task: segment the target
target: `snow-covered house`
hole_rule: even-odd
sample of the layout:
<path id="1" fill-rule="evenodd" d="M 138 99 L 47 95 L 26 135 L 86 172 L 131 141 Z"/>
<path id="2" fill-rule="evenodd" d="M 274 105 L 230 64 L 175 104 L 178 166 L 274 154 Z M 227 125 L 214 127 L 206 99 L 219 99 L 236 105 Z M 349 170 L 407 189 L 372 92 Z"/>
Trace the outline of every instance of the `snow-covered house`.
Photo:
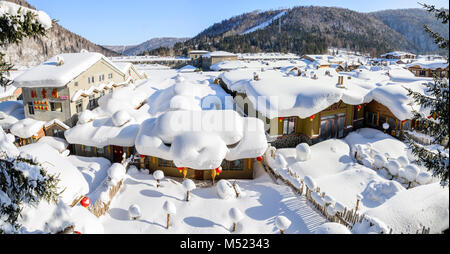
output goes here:
<path id="1" fill-rule="evenodd" d="M 322 68 L 318 70 L 310 71 L 302 70 L 303 74 L 290 76 L 281 71 L 271 70 L 254 74 L 244 70 L 233 71 L 224 73 L 220 76 L 222 85 L 226 86 L 226 90 L 234 92 L 236 102 L 246 115 L 258 117 L 265 122 L 267 131 L 272 140 L 272 145 L 281 147 L 294 146 L 302 142 L 314 143 L 331 138 L 340 138 L 355 128 L 361 127 L 364 116 L 363 100 L 365 95 L 369 90 L 364 87 L 364 82 L 357 79 L 345 79 L 332 68 Z"/>
<path id="2" fill-rule="evenodd" d="M 33 68 L 28 69 L 22 74 L 14 79 L 13 85 L 23 89 L 23 98 L 26 117 L 45 122 L 57 119 L 67 125 L 72 126 L 76 123 L 78 114 L 87 109 L 92 109 L 96 107 L 98 98 L 109 92 L 115 87 L 127 84 L 130 79 L 129 75 L 125 73 L 118 67 L 104 56 L 98 53 L 94 53 L 83 51 L 79 53 L 71 53 L 61 54 L 53 57 L 47 61 Z"/>
<path id="3" fill-rule="evenodd" d="M 450 76 L 448 75 L 449 69 L 449 63 L 445 60 L 425 60 L 421 59 L 421 60 L 416 61 L 404 66 L 418 77 L 434 77 L 434 74 L 435 75 L 442 78 L 446 77 L 447 78 Z"/>
<path id="4" fill-rule="evenodd" d="M 192 50 L 188 52 L 188 55 L 191 61 L 191 64 L 194 66 L 199 67 L 201 66 L 201 62 L 202 56 L 208 53 L 209 53 L 209 51 L 201 50 Z"/>
<path id="5" fill-rule="evenodd" d="M 263 121 L 252 117 L 242 117 L 234 110 L 209 110 L 207 111 L 169 111 L 155 119 L 149 119 L 142 124 L 136 139 L 136 151 L 142 156 L 143 164 L 152 171 L 159 169 L 164 171 L 166 175 L 175 176 L 182 176 L 183 171 L 187 168 L 187 177 L 200 180 L 211 178 L 211 173 L 221 166 L 223 170 L 217 178 L 253 179 L 253 168 L 257 158 L 264 154 L 268 146 L 266 140 Z"/>
<path id="6" fill-rule="evenodd" d="M 381 55 L 382 58 L 389 59 L 416 59 L 416 55 L 408 52 L 396 51 L 392 51 L 394 52 L 389 52 Z"/>
<path id="7" fill-rule="evenodd" d="M 128 76 L 128 78 L 132 84 L 138 80 L 146 79 L 147 77 L 145 73 L 142 73 L 138 71 L 132 63 L 126 62 L 113 62 L 120 70 Z"/>
<path id="8" fill-rule="evenodd" d="M 239 57 L 235 54 L 229 52 L 221 51 L 214 51 L 216 52 L 212 52 L 202 55 L 202 66 L 203 70 L 209 70 L 211 66 L 212 66 L 222 61 L 237 61 Z"/>

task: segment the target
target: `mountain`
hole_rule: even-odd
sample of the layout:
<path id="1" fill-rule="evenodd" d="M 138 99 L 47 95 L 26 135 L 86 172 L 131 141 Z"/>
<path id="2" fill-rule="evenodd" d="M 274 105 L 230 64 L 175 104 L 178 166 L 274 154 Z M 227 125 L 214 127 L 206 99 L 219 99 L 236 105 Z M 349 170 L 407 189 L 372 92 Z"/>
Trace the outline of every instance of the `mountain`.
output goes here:
<path id="1" fill-rule="evenodd" d="M 432 52 L 434 42 L 423 39 L 429 37 L 423 32 L 423 22 L 431 24 L 431 28 L 448 29 L 448 25 L 440 24 L 432 15 L 421 9 L 414 9 L 413 13 L 408 14 L 409 10 L 395 12 L 361 13 L 347 9 L 332 7 L 300 6 L 291 9 L 273 10 L 262 12 L 257 11 L 240 15 L 215 24 L 201 32 L 195 37 L 183 43 L 176 43 L 172 51 L 162 48 L 151 50 L 148 54 L 185 54 L 192 49 L 215 50 L 224 50 L 238 53 L 271 51 L 280 52 L 290 52 L 299 54 L 314 53 L 325 53 L 328 47 L 345 48 L 370 53 L 375 56 L 390 50 L 403 50 L 418 53 Z M 408 34 L 413 29 L 417 32 L 413 35 Z M 416 24 L 409 30 L 405 26 Z M 415 22 L 409 22 L 415 18 Z"/>
<path id="2" fill-rule="evenodd" d="M 101 46 L 97 45 L 82 37 L 69 31 L 58 24 L 54 23 L 52 28 L 47 32 L 46 36 L 36 39 L 32 39 L 28 38 L 23 40 L 20 44 L 13 44 L 9 45 L 5 48 L 1 48 L 0 51 L 6 54 L 5 59 L 15 65 L 31 65 L 38 64 L 53 56 L 61 53 L 78 52 L 82 49 L 85 49 L 89 51 L 102 53 L 107 56 L 114 56 L 118 55 L 117 53 Z M 6 0 L 32 9 L 36 9 L 29 4 L 24 0 Z"/>
<path id="3" fill-rule="evenodd" d="M 190 38 L 178 38 L 165 37 L 161 38 L 154 38 L 135 46 L 103 46 L 120 54 L 127 55 L 137 55 L 142 54 L 147 51 L 162 47 L 171 49 L 176 43 L 183 42 L 189 39 Z"/>
<path id="4" fill-rule="evenodd" d="M 372 13 L 372 15 L 382 21 L 394 30 L 401 34 L 414 44 L 417 48 L 418 52 L 424 53 L 439 52 L 438 48 L 431 38 L 424 30 L 424 25 L 428 25 L 433 31 L 437 32 L 447 38 L 449 37 L 449 27 L 444 25 L 437 20 L 434 15 L 423 9 L 400 9 L 396 10 L 386 10 Z"/>

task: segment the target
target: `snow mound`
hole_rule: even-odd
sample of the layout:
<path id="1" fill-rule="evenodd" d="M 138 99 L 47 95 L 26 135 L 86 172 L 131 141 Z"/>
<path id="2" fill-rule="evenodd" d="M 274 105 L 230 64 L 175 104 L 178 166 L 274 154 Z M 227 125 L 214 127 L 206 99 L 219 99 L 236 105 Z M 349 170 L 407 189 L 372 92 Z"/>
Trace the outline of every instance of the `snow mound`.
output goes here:
<path id="1" fill-rule="evenodd" d="M 126 174 L 126 170 L 124 166 L 122 164 L 118 163 L 114 163 L 108 170 L 108 175 L 113 183 L 117 183 L 122 180 L 125 176 Z"/>
<path id="2" fill-rule="evenodd" d="M 363 197 L 362 201 L 365 203 L 370 202 L 374 205 L 378 205 L 383 203 L 388 199 L 389 199 L 395 195 L 399 192 L 405 190 L 400 184 L 394 181 L 382 182 L 378 182 L 374 180 L 369 183 L 363 193 L 362 192 Z"/>
<path id="3" fill-rule="evenodd" d="M 306 161 L 310 159 L 311 157 L 311 150 L 309 145 L 305 143 L 303 143 L 296 146 L 296 153 L 297 157 L 296 157 L 298 161 Z"/>
<path id="4" fill-rule="evenodd" d="M 390 174 L 394 176 L 398 174 L 399 170 L 401 167 L 400 163 L 396 160 L 390 159 L 386 166 L 387 170 L 388 169 Z"/>
<path id="5" fill-rule="evenodd" d="M 0 128 L 0 149 L 1 151 L 6 153 L 7 156 L 11 156 L 13 157 L 18 156 L 20 152 L 10 139 L 6 133 L 4 132 L 2 128 Z"/>
<path id="6" fill-rule="evenodd" d="M 318 187 L 316 182 L 311 177 L 307 176 L 304 177 L 304 182 L 309 189 L 313 191 Z"/>
<path id="7" fill-rule="evenodd" d="M 409 161 L 406 156 L 399 156 L 397 159 L 397 160 L 400 164 L 402 168 L 406 167 L 409 163 Z"/>
<path id="8" fill-rule="evenodd" d="M 421 172 L 421 174 L 420 172 L 416 178 L 416 183 L 417 181 L 420 185 L 424 185 L 429 184 L 432 182 L 432 177 L 431 173 L 427 172 Z"/>
<path id="9" fill-rule="evenodd" d="M 275 161 L 276 165 L 280 168 L 283 169 L 287 167 L 288 165 L 288 164 L 285 158 L 282 154 L 278 153 L 276 156 Z"/>
<path id="10" fill-rule="evenodd" d="M 139 219 L 142 215 L 141 210 L 139 206 L 135 204 L 134 204 L 130 206 L 128 210 L 130 219 Z"/>
<path id="11" fill-rule="evenodd" d="M 357 223 L 353 226 L 352 231 L 355 234 L 387 234 L 389 231 L 389 229 L 384 222 L 377 218 L 369 216 L 366 214 L 365 218 L 361 223 Z"/>
<path id="12" fill-rule="evenodd" d="M 183 186 L 187 191 L 191 191 L 195 189 L 196 187 L 195 183 L 191 179 L 187 179 L 185 180 L 184 180 L 182 184 L 183 184 Z"/>
<path id="13" fill-rule="evenodd" d="M 229 212 L 230 218 L 231 218 L 233 222 L 238 222 L 244 218 L 244 215 L 239 209 L 235 208 L 231 208 Z"/>
<path id="14" fill-rule="evenodd" d="M 122 110 L 118 111 L 112 115 L 112 120 L 113 124 L 117 127 L 121 127 L 122 126 L 131 120 L 131 116 L 129 114 L 126 110 Z"/>
<path id="15" fill-rule="evenodd" d="M 95 117 L 92 111 L 88 110 L 84 110 L 79 116 L 78 120 L 78 124 L 85 124 L 93 120 L 94 120 Z"/>
<path id="16" fill-rule="evenodd" d="M 176 209 L 175 205 L 171 202 L 169 201 L 165 201 L 165 203 L 163 205 L 163 209 L 166 213 L 171 214 L 176 214 Z"/>
<path id="17" fill-rule="evenodd" d="M 236 196 L 233 186 L 229 181 L 221 179 L 217 184 L 216 188 L 218 196 L 222 199 L 228 199 L 235 198 Z"/>
<path id="18" fill-rule="evenodd" d="M 320 226 L 316 229 L 315 234 L 351 234 L 351 232 L 348 228 L 343 225 L 342 224 L 329 222 L 330 223 L 325 223 Z"/>
<path id="19" fill-rule="evenodd" d="M 420 172 L 420 169 L 415 165 L 411 164 L 409 165 L 408 165 L 404 168 L 405 172 L 405 177 L 409 182 L 413 182 L 416 178 Z"/>
<path id="20" fill-rule="evenodd" d="M 387 161 L 386 157 L 382 156 L 384 155 L 379 154 L 375 154 L 374 159 L 373 157 L 374 161 L 374 165 L 377 169 L 381 169 L 381 168 L 385 167 L 388 161 Z"/>

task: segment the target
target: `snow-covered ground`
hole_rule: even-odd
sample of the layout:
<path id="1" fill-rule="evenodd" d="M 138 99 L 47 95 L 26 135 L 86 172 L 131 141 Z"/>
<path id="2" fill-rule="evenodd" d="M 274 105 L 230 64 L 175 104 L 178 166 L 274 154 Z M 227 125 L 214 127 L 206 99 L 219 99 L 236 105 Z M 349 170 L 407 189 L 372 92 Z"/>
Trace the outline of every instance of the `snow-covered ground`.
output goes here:
<path id="1" fill-rule="evenodd" d="M 316 211 L 305 199 L 294 194 L 290 188 L 282 184 L 275 183 L 259 165 L 256 178 L 252 180 L 237 180 L 242 192 L 239 198 L 222 199 L 218 196 L 216 187 L 197 188 L 191 192 L 189 202 L 185 201 L 186 191 L 181 183 L 167 178 L 162 180 L 160 189 L 156 187 L 156 179 L 146 171 L 130 170 L 124 182 L 124 187 L 111 203 L 111 208 L 108 214 L 101 218 L 105 233 L 116 233 L 137 234 L 141 233 L 154 234 L 226 234 L 231 233 L 233 222 L 229 215 L 229 210 L 236 207 L 244 214 L 244 218 L 238 223 L 236 233 L 254 233 L 271 234 L 279 232 L 274 223 L 275 218 L 281 215 L 287 217 L 292 223 L 285 233 L 298 234 L 314 233 L 317 227 L 326 222 L 325 218 Z M 172 216 L 170 228 L 166 230 L 166 215 L 163 209 L 164 201 L 171 201 L 176 206 L 176 215 Z M 137 204 L 141 209 L 142 217 L 134 221 L 130 220 L 128 213 L 129 206 Z"/>

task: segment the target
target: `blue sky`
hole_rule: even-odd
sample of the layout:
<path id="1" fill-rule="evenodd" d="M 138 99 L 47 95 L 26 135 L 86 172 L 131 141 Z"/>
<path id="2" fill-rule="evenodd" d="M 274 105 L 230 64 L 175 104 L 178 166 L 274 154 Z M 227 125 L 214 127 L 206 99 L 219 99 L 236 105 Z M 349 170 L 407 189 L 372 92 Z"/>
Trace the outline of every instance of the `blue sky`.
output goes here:
<path id="1" fill-rule="evenodd" d="M 53 18 L 59 20 L 59 24 L 73 32 L 82 36 L 97 44 L 106 45 L 135 45 L 155 37 L 192 37 L 213 24 L 237 15 L 255 10 L 264 10 L 314 5 L 319 6 L 336 6 L 362 12 L 368 12 L 387 9 L 410 8 L 420 8 L 417 1 L 441 7 L 449 8 L 448 0 L 374 0 L 370 1 L 362 0 L 311 0 L 307 1 L 295 0 L 176 0 L 48 0 L 29 0 L 27 1 L 38 9 L 46 12 Z"/>

